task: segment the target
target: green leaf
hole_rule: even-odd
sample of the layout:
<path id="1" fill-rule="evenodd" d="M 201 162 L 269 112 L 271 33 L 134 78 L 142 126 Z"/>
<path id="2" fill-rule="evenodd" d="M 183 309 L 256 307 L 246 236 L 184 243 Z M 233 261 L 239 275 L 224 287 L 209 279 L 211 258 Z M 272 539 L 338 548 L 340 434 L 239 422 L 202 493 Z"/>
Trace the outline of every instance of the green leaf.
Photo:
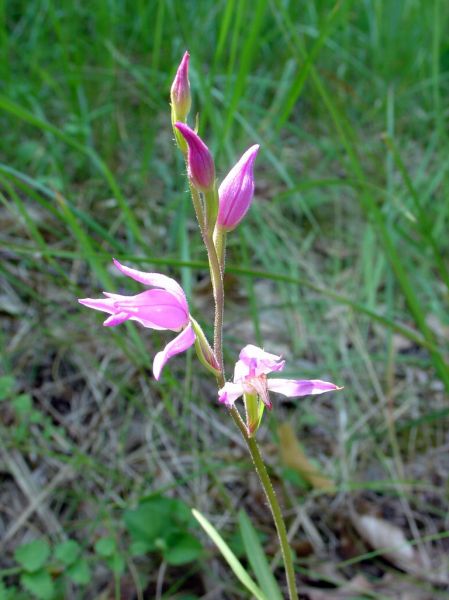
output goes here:
<path id="1" fill-rule="evenodd" d="M 175 536 L 169 539 L 167 548 L 163 553 L 164 559 L 171 565 L 181 565 L 196 560 L 201 554 L 203 549 L 201 544 L 197 538 L 188 533 L 183 533 L 183 534 Z"/>
<path id="2" fill-rule="evenodd" d="M 1 401 L 9 397 L 13 392 L 15 384 L 15 380 L 13 376 L 8 375 L 0 377 L 0 401 Z"/>
<path id="3" fill-rule="evenodd" d="M 111 537 L 103 537 L 98 540 L 95 544 L 94 548 L 96 553 L 100 556 L 105 557 L 111 557 L 115 553 L 117 546 L 115 539 Z"/>
<path id="4" fill-rule="evenodd" d="M 15 411 L 18 415 L 23 416 L 29 414 L 32 410 L 32 400 L 29 394 L 22 394 L 13 399 L 11 403 Z"/>
<path id="5" fill-rule="evenodd" d="M 164 537 L 170 529 L 173 523 L 173 517 L 172 512 L 173 504 L 170 498 L 156 497 L 141 502 L 136 509 L 124 511 L 124 523 L 134 541 L 142 541 L 148 543 L 154 542 L 159 537 Z"/>
<path id="6" fill-rule="evenodd" d="M 15 551 L 14 556 L 17 562 L 28 572 L 34 572 L 39 570 L 46 562 L 50 553 L 50 548 L 48 542 L 42 538 L 20 546 Z"/>
<path id="7" fill-rule="evenodd" d="M 195 509 L 192 509 L 192 514 L 215 544 L 218 548 L 231 569 L 242 584 L 259 600 L 268 600 L 268 598 L 256 584 L 252 579 L 216 529 L 212 525 L 200 512 Z"/>
<path id="8" fill-rule="evenodd" d="M 126 563 L 123 555 L 116 552 L 115 554 L 107 558 L 106 561 L 110 569 L 115 573 L 120 575 L 124 572 Z"/>
<path id="9" fill-rule="evenodd" d="M 43 569 L 30 573 L 23 573 L 20 578 L 21 585 L 40 600 L 52 600 L 54 593 L 54 588 L 53 581 L 47 570 Z"/>
<path id="10" fill-rule="evenodd" d="M 129 549 L 131 556 L 135 557 L 142 556 L 155 549 L 154 543 L 148 543 L 141 541 L 133 541 L 130 545 Z"/>
<path id="11" fill-rule="evenodd" d="M 62 563 L 67 566 L 73 564 L 78 557 L 80 553 L 81 549 L 80 545 L 74 540 L 68 540 L 59 544 L 55 546 L 54 554 L 55 558 Z"/>
<path id="12" fill-rule="evenodd" d="M 79 558 L 77 561 L 70 565 L 70 566 L 66 571 L 66 573 L 71 580 L 76 584 L 81 585 L 86 585 L 90 582 L 91 578 L 91 573 L 90 568 L 85 558 Z"/>
<path id="13" fill-rule="evenodd" d="M 239 512 L 238 518 L 240 530 L 243 542 L 245 547 L 246 555 L 261 588 L 270 600 L 282 600 L 282 595 L 278 585 L 271 571 L 268 561 L 264 552 L 257 533 L 250 520 L 246 512 L 242 508 Z"/>
<path id="14" fill-rule="evenodd" d="M 180 500 L 176 499 L 169 499 L 172 504 L 172 512 L 173 516 L 177 522 L 181 525 L 189 526 L 193 525 L 197 527 L 197 523 L 193 518 L 190 507 L 184 502 Z"/>

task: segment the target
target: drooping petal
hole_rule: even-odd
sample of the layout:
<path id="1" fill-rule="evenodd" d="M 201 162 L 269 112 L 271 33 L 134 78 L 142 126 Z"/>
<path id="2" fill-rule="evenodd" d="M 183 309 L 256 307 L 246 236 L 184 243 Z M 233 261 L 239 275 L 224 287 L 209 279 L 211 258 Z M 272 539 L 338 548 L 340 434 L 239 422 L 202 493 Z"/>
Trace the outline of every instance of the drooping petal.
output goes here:
<path id="1" fill-rule="evenodd" d="M 85 298 L 83 299 L 78 299 L 78 302 L 83 305 L 90 308 L 111 314 L 115 314 L 114 300 L 109 298 L 93 299 L 89 298 Z"/>
<path id="2" fill-rule="evenodd" d="M 153 373 L 156 380 L 160 378 L 161 371 L 170 358 L 186 350 L 194 344 L 195 340 L 195 334 L 190 322 L 187 327 L 175 338 L 167 344 L 163 350 L 156 354 L 153 363 Z"/>
<path id="3" fill-rule="evenodd" d="M 240 381 L 247 377 L 256 377 L 263 374 L 267 374 L 274 372 L 282 371 L 285 365 L 285 361 L 279 356 L 268 353 L 256 346 L 252 345 L 246 345 L 241 351 L 239 357 L 240 360 L 236 362 L 234 373 L 234 382 Z"/>
<path id="4" fill-rule="evenodd" d="M 228 231 L 233 230 L 241 221 L 249 209 L 254 193 L 255 186 L 253 172 L 254 162 L 260 145 L 253 145 L 244 153 L 240 159 L 229 172 L 219 187 L 219 208 L 217 220 L 218 225 Z"/>
<path id="5" fill-rule="evenodd" d="M 268 379 L 268 389 L 274 392 L 282 394 L 288 397 L 297 397 L 309 395 L 315 395 L 330 391 L 340 390 L 341 388 L 329 382 L 318 380 L 302 380 L 280 379 Z"/>
<path id="6" fill-rule="evenodd" d="M 188 308 L 186 298 L 182 287 L 173 279 L 160 273 L 149 273 L 141 271 L 122 265 L 119 261 L 114 258 L 113 260 L 115 267 L 125 275 L 145 285 L 164 289 L 177 295 L 182 299 L 185 304 L 186 312 L 188 312 Z"/>
<path id="7" fill-rule="evenodd" d="M 225 404 L 228 408 L 232 408 L 235 402 L 244 392 L 242 384 L 228 382 L 218 391 L 218 398 L 220 403 Z"/>
<path id="8" fill-rule="evenodd" d="M 169 329 L 177 332 L 189 322 L 189 314 L 184 305 L 175 294 L 159 289 L 152 289 L 124 299 L 117 300 L 115 304 L 117 311 L 125 311 L 129 313 L 131 317 L 140 322 L 146 327 L 164 329 Z"/>

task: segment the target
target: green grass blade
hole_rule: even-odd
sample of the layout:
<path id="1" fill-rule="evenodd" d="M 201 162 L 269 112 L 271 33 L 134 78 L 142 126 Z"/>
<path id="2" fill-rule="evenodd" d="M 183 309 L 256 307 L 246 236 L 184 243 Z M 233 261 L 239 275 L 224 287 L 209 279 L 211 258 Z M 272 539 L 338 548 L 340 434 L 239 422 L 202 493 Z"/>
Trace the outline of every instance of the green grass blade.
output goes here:
<path id="1" fill-rule="evenodd" d="M 44 131 L 50 132 L 57 138 L 90 158 L 92 162 L 100 173 L 103 175 L 116 199 L 121 210 L 128 227 L 131 238 L 130 242 L 134 238 L 142 242 L 142 236 L 137 222 L 111 171 L 108 167 L 93 149 L 80 143 L 62 131 L 57 127 L 46 121 L 35 116 L 35 115 L 9 99 L 6 96 L 0 95 L 0 109 L 10 113 L 17 118 Z"/>
<path id="2" fill-rule="evenodd" d="M 259 584 L 262 590 L 270 600 L 282 600 L 282 595 L 278 585 L 271 571 L 269 564 L 258 537 L 257 533 L 245 511 L 240 509 L 238 516 L 240 530 L 247 557 Z"/>
<path id="3" fill-rule="evenodd" d="M 200 512 L 195 509 L 192 509 L 192 513 L 195 518 L 220 551 L 229 566 L 239 580 L 258 600 L 270 600 L 259 588 L 249 575 L 235 555 L 216 529 L 213 526 Z"/>

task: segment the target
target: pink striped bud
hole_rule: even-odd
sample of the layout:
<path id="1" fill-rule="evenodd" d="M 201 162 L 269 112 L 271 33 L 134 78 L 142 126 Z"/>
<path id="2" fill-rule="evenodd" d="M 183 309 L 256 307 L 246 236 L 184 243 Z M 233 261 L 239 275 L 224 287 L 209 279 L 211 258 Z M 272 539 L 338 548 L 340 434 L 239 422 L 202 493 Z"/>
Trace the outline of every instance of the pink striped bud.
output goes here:
<path id="1" fill-rule="evenodd" d="M 173 123 L 177 121 L 185 121 L 190 110 L 191 106 L 191 100 L 190 85 L 188 77 L 190 54 L 186 51 L 182 59 L 171 87 L 170 95 L 171 99 Z"/>
<path id="2" fill-rule="evenodd" d="M 217 223 L 223 230 L 230 231 L 236 227 L 241 221 L 249 209 L 254 193 L 255 186 L 253 172 L 254 163 L 260 146 L 256 144 L 249 148 L 229 172 L 219 187 L 219 207 Z"/>
<path id="3" fill-rule="evenodd" d="M 190 179 L 193 185 L 200 191 L 207 192 L 213 189 L 215 178 L 215 168 L 212 156 L 207 146 L 195 132 L 187 125 L 180 122 L 176 122 L 175 127 L 180 132 L 187 143 L 188 147 L 187 161 L 188 173 Z"/>

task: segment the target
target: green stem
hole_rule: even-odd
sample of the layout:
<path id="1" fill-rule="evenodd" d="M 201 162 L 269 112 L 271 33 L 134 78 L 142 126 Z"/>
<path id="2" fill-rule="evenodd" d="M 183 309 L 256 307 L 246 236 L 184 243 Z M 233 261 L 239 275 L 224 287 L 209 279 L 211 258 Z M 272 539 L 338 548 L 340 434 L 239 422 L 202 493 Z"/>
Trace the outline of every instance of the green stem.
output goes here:
<path id="1" fill-rule="evenodd" d="M 221 271 L 224 277 L 225 265 L 226 243 L 226 231 L 217 225 L 214 231 L 213 241 L 215 246 L 220 266 Z"/>
<path id="2" fill-rule="evenodd" d="M 224 306 L 224 274 L 226 239 L 226 232 L 219 227 L 212 233 L 216 215 L 210 206 L 211 200 L 219 201 L 216 197 L 212 198 L 206 198 L 207 203 L 204 207 L 198 190 L 189 182 L 190 190 L 194 208 L 201 232 L 207 251 L 215 304 L 214 331 L 214 352 L 220 368 L 220 373 L 216 375 L 217 384 L 220 389 L 225 383 L 225 376 L 223 358 L 223 343 L 222 339 Z M 290 600 L 298 600 L 298 595 L 291 551 L 288 540 L 286 527 L 283 519 L 281 510 L 273 487 L 255 438 L 250 435 L 237 409 L 233 407 L 228 411 L 239 429 L 246 443 L 254 464 L 255 469 L 267 499 L 277 531 L 284 563 Z M 185 160 L 187 155 L 183 152 Z M 216 194 L 216 187 L 213 193 Z"/>
<path id="3" fill-rule="evenodd" d="M 254 437 L 249 436 L 246 426 L 236 408 L 232 407 L 229 411 L 232 418 L 239 429 L 246 443 L 267 499 L 275 524 L 281 548 L 285 569 L 290 600 L 298 600 L 298 595 L 291 551 L 288 540 L 286 527 L 282 515 L 281 509 L 257 443 Z"/>
<path id="4" fill-rule="evenodd" d="M 204 242 L 205 240 L 205 234 L 206 236 L 205 227 L 205 223 L 203 207 L 202 205 L 200 196 L 198 192 L 194 187 L 189 180 L 189 186 L 191 194 L 192 200 L 193 205 L 195 213 L 199 226 Z"/>
<path id="5" fill-rule="evenodd" d="M 190 188 L 193 204 L 198 217 L 198 210 L 203 219 L 198 219 L 202 235 L 207 251 L 215 304 L 214 335 L 214 352 L 218 362 L 220 370 L 223 375 L 222 380 L 225 380 L 224 370 L 222 346 L 223 316 L 224 308 L 224 292 L 222 272 L 212 237 L 208 232 L 204 219 L 204 212 L 201 205 L 201 199 L 198 191 L 192 184 Z"/>

